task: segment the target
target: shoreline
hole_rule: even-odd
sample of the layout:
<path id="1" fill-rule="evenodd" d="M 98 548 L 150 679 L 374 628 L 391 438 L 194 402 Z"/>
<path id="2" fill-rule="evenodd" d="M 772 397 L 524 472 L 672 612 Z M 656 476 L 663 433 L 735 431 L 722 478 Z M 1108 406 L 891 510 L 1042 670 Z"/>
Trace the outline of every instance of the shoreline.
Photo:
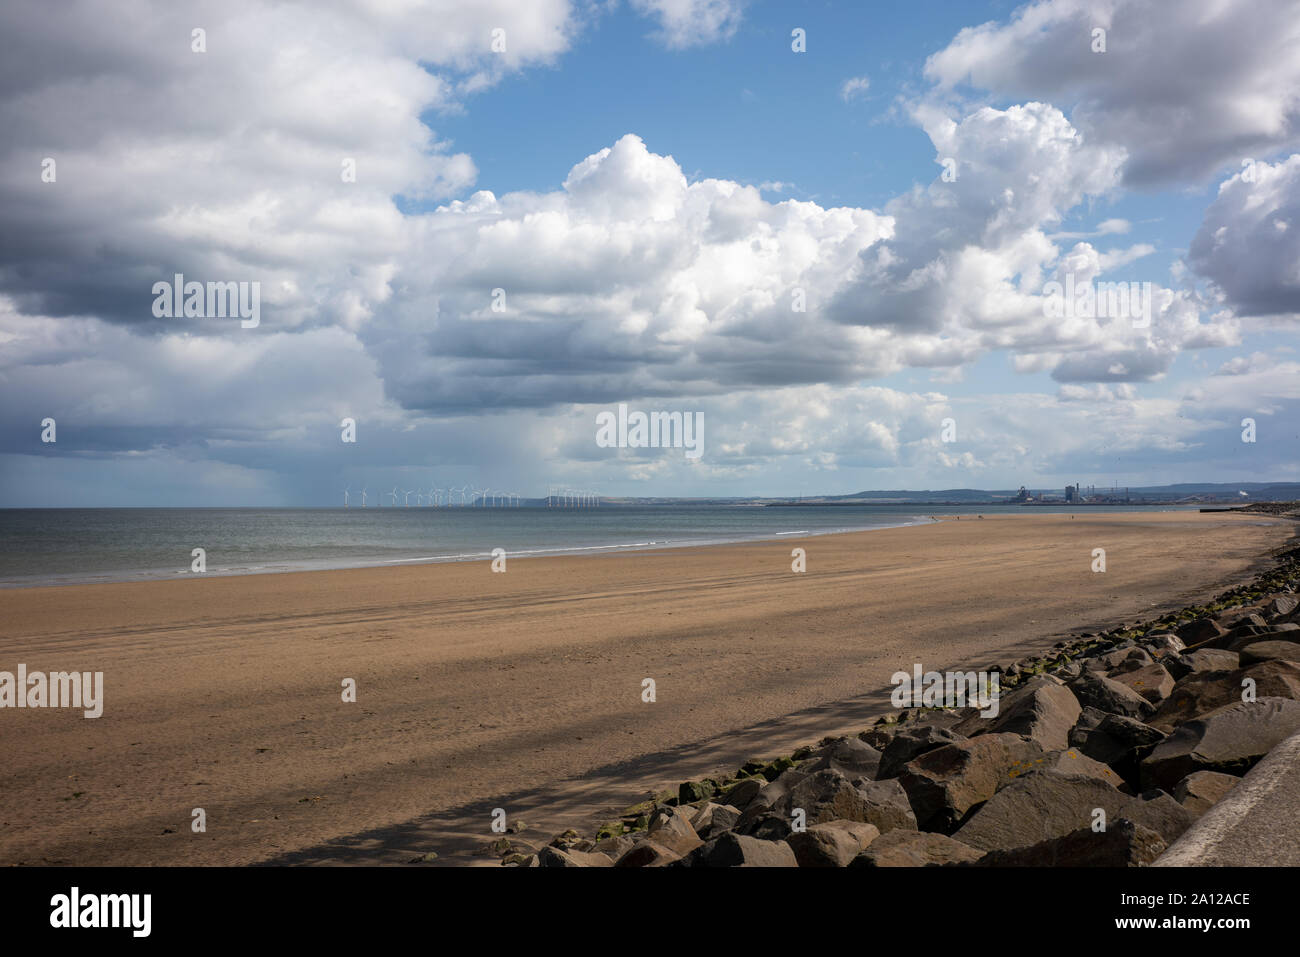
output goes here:
<path id="1" fill-rule="evenodd" d="M 105 670 L 105 717 L 92 721 L 38 712 L 0 712 L 15 733 L 0 818 L 0 863 L 241 864 L 274 861 L 322 847 L 390 855 L 378 834 L 401 834 L 403 826 L 524 790 L 556 786 L 669 753 L 696 754 L 711 739 L 804 714 L 820 722 L 829 706 L 884 689 L 892 672 L 912 662 L 984 665 L 1048 645 L 1067 630 L 1113 623 L 1245 577 L 1296 532 L 1290 521 L 1156 512 L 932 524 L 817 537 L 808 547 L 808 573 L 792 574 L 789 553 L 797 539 L 625 554 L 590 563 L 564 558 L 519 559 L 501 576 L 473 563 L 213 578 L 175 589 L 149 582 L 7 590 L 1 664 Z M 1101 539 L 1113 550 L 1109 577 L 1087 572 L 1088 548 Z M 188 812 L 203 805 L 214 823 L 206 838 L 189 839 Z M 652 709 L 639 701 L 640 682 L 649 672 L 660 680 L 660 700 Z M 339 678 L 356 677 L 359 704 L 339 704 Z"/>
<path id="2" fill-rule="evenodd" d="M 817 538 L 834 535 L 859 534 L 888 529 L 920 526 L 943 520 L 916 515 L 912 520 L 858 527 L 772 532 L 731 539 L 706 539 L 695 541 L 677 541 L 598 544 L 577 546 L 550 546 L 534 549 L 506 550 L 507 557 L 516 560 L 569 557 L 581 558 L 687 549 L 723 547 L 779 541 L 790 536 Z M 246 568 L 214 568 L 203 573 L 203 578 L 237 578 L 267 575 L 304 574 L 382 568 L 392 566 L 413 566 L 455 564 L 492 561 L 492 551 L 393 559 L 357 559 L 356 563 L 336 564 L 317 564 L 313 567 L 276 567 L 272 565 L 259 565 Z M 148 569 L 135 571 L 131 577 L 112 577 L 113 573 L 91 578 L 27 581 L 9 579 L 0 581 L 0 590 L 139 583 L 194 581 L 199 576 L 184 570 Z M 305 559 L 301 565 L 310 566 Z"/>
<path id="3" fill-rule="evenodd" d="M 679 549 L 708 548 L 779 541 L 785 537 L 800 536 L 811 538 L 922 526 L 942 521 L 979 518 L 983 516 L 1006 518 L 1038 517 L 1040 513 L 1022 512 L 1019 507 L 1007 512 L 979 512 L 977 506 L 959 506 L 963 511 L 934 514 L 919 506 L 905 518 L 900 514 L 897 521 L 880 521 L 867 525 L 757 532 L 736 537 L 692 539 L 672 538 L 631 543 L 615 542 L 570 546 L 560 545 L 506 549 L 509 558 L 593 557 Z M 203 579 L 341 571 L 404 565 L 458 564 L 492 560 L 491 550 L 484 551 L 459 552 L 398 558 L 366 557 L 283 560 L 267 558 L 255 564 L 238 567 L 215 565 L 202 574 Z M 98 572 L 0 578 L 0 594 L 7 590 L 129 583 L 190 581 L 200 577 L 186 568 L 167 567 L 121 569 Z M 1139 506 L 1126 508 L 1128 514 L 1193 514 L 1194 506 Z M 1050 505 L 1050 515 L 1073 514 L 1070 506 Z M 439 514 L 419 509 L 418 514 Z M 200 511 L 227 511 L 219 508 Z M 675 530 L 663 534 L 680 535 Z M 460 512 L 453 508 L 448 514 Z"/>

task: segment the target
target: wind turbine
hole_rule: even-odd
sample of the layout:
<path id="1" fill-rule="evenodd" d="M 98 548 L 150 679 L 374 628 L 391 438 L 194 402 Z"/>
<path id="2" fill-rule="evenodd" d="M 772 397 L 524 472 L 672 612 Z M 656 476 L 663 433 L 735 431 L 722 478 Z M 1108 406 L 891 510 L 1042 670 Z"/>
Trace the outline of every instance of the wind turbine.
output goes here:
<path id="1" fill-rule="evenodd" d="M 366 506 L 367 500 L 367 490 L 364 486 L 361 492 L 362 496 L 362 506 L 363 510 Z"/>
<path id="2" fill-rule="evenodd" d="M 345 501 L 345 508 L 349 507 L 349 501 L 350 485 L 344 489 Z"/>
<path id="3" fill-rule="evenodd" d="M 404 507 L 409 507 L 409 497 L 411 493 L 416 490 L 404 490 Z"/>
<path id="4" fill-rule="evenodd" d="M 387 493 L 391 498 L 393 506 L 395 507 L 398 488 L 397 486 L 394 486 L 391 492 Z"/>

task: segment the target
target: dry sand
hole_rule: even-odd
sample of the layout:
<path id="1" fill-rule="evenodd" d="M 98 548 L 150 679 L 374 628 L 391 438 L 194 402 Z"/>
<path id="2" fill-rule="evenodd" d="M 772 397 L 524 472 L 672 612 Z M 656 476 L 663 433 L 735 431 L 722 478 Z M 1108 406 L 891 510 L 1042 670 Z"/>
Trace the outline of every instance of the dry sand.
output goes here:
<path id="1" fill-rule="evenodd" d="M 396 862 L 433 849 L 449 864 L 489 838 L 490 809 L 499 805 L 531 824 L 524 837 L 543 840 L 564 825 L 593 821 L 647 787 L 778 752 L 886 711 L 890 674 L 918 662 L 928 669 L 1008 663 L 1075 630 L 1096 630 L 1208 597 L 1264 567 L 1269 550 L 1291 539 L 1295 524 L 1262 516 L 1180 513 L 1096 514 L 1081 510 L 1079 517 L 1031 514 L 775 542 L 607 556 L 509 560 L 507 574 L 492 574 L 488 562 L 0 591 L 0 669 L 104 671 L 106 705 L 101 719 L 58 710 L 0 710 L 0 864 L 238 864 L 254 862 Z M 807 573 L 791 573 L 791 548 L 807 549 Z M 1090 571 L 1092 548 L 1107 551 L 1107 573 Z M 357 681 L 358 702 L 341 701 L 341 680 Z M 658 702 L 642 703 L 641 681 L 657 681 Z M 191 810 L 207 813 L 207 833 L 191 833 Z"/>

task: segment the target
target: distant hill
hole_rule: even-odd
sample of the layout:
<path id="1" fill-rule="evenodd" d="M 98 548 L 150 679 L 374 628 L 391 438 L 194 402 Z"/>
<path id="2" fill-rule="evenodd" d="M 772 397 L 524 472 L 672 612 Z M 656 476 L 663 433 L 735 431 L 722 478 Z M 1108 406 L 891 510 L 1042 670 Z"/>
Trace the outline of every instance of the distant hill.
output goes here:
<path id="1" fill-rule="evenodd" d="M 1097 487 L 1094 492 L 1097 498 L 1129 498 L 1133 500 L 1172 501 L 1183 499 L 1251 502 L 1300 499 L 1300 483 L 1277 483 L 1243 482 L 1239 483 L 1182 483 L 1174 485 L 1121 487 L 1117 489 Z M 986 490 L 963 488 L 938 490 L 868 490 L 847 495 L 825 496 L 825 501 L 930 502 L 972 503 L 1004 501 L 1016 498 L 1019 489 Z M 1064 488 L 1026 487 L 1035 498 L 1045 495 L 1064 501 Z M 1089 491 L 1085 484 L 1084 493 Z"/>
<path id="2" fill-rule="evenodd" d="M 1136 485 L 1126 489 L 1096 488 L 1098 498 L 1126 497 L 1159 501 L 1176 501 L 1180 498 L 1202 498 L 1208 496 L 1227 501 L 1257 502 L 1290 501 L 1300 497 L 1300 482 L 1184 482 L 1178 485 Z M 928 502 L 997 502 L 1015 498 L 1020 489 L 946 489 L 932 490 L 890 489 L 886 490 L 869 490 L 846 495 L 823 495 L 826 501 Z M 1027 486 L 1028 491 L 1036 498 L 1045 493 L 1051 497 L 1065 499 L 1065 489 Z"/>
<path id="3" fill-rule="evenodd" d="M 606 497 L 601 500 L 609 504 L 693 504 L 697 505 L 746 504 L 980 504 L 1007 503 L 1016 499 L 1019 489 L 982 489 L 958 488 L 935 490 L 865 490 L 857 493 L 819 495 L 692 498 L 644 497 Z M 1207 502 L 1248 504 L 1252 502 L 1300 500 L 1300 483 L 1241 482 L 1237 483 L 1184 483 L 1171 485 L 1109 488 L 1096 487 L 1093 501 L 1130 501 L 1134 503 L 1188 503 Z M 1064 504 L 1065 488 L 1036 486 L 1026 488 L 1036 501 L 1046 499 Z M 1091 493 L 1085 484 L 1084 496 Z"/>

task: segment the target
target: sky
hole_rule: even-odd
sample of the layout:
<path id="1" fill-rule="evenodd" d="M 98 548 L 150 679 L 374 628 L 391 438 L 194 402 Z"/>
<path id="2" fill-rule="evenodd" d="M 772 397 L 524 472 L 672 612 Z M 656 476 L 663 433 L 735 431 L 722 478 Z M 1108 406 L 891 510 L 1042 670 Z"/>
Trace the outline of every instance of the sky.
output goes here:
<path id="1" fill-rule="evenodd" d="M 997 488 L 1300 480 L 1300 19 L 1291 0 L 1073 0 L 879 3 L 740 0 L 376 0 L 67 3 L 9 0 L 0 18 L 0 506 L 341 506 L 344 488 L 492 487 L 535 497 L 558 485 L 618 496 L 773 496 L 892 489 Z M 624 405 L 632 412 L 681 412 L 700 424 L 700 455 L 675 447 L 614 447 L 598 441 L 597 417 Z M 202 294 L 177 315 L 159 285 L 244 284 L 246 313 L 218 316 Z M 1108 309 L 1062 297 L 1103 285 L 1126 293 Z"/>

